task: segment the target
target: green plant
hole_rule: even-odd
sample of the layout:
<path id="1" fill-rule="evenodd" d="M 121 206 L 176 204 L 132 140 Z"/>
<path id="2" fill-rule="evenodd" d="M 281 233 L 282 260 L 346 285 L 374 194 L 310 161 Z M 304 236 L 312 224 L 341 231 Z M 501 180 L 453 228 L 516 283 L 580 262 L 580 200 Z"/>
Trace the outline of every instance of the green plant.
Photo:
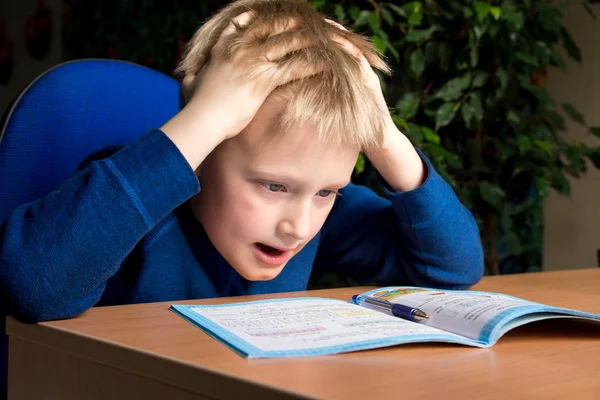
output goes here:
<path id="1" fill-rule="evenodd" d="M 450 182 L 477 219 L 485 248 L 487 273 L 530 271 L 541 268 L 542 213 L 544 201 L 552 189 L 569 195 L 568 176 L 579 178 L 586 172 L 589 162 L 600 168 L 600 146 L 565 139 L 564 115 L 585 126 L 591 136 L 600 137 L 600 128 L 587 126 L 583 117 L 570 103 L 557 104 L 544 86 L 549 67 L 565 69 L 566 63 L 559 46 L 563 47 L 568 58 L 581 62 L 580 51 L 562 24 L 562 12 L 566 6 L 584 6 L 594 18 L 591 4 L 599 1 L 581 1 L 575 5 L 564 1 L 506 0 L 472 1 L 465 0 L 380 2 L 376 0 L 314 0 L 313 6 L 343 22 L 354 30 L 368 35 L 388 58 L 395 72 L 393 77 L 381 79 L 389 105 L 394 106 L 396 123 L 429 157 L 438 171 Z M 65 9 L 73 14 L 65 23 L 67 58 L 108 57 L 121 58 L 148 65 L 170 75 L 179 57 L 181 46 L 203 20 L 226 1 L 129 1 L 95 0 L 65 2 Z M 361 159 L 357 165 L 357 180 L 370 184 L 373 173 L 367 160 Z"/>
<path id="2" fill-rule="evenodd" d="M 566 68 L 566 63 L 557 46 L 562 45 L 570 59 L 581 62 L 580 50 L 562 24 L 562 12 L 568 3 L 526 0 L 468 1 L 414 1 L 398 3 L 318 0 L 312 5 L 332 14 L 352 27 L 371 36 L 382 52 L 387 55 L 395 71 L 394 77 L 384 80 L 388 104 L 395 106 L 398 126 L 429 156 L 436 167 L 452 185 L 477 218 L 485 247 L 487 272 L 491 274 L 502 272 L 528 271 L 541 268 L 542 218 L 543 203 L 552 189 L 569 195 L 568 176 L 579 178 L 587 171 L 588 161 L 600 168 L 600 146 L 565 139 L 564 115 L 585 126 L 591 136 L 600 137 L 600 128 L 587 126 L 583 117 L 570 103 L 557 104 L 544 85 L 549 68 Z M 593 19 L 592 1 L 576 4 L 586 8 Z"/>

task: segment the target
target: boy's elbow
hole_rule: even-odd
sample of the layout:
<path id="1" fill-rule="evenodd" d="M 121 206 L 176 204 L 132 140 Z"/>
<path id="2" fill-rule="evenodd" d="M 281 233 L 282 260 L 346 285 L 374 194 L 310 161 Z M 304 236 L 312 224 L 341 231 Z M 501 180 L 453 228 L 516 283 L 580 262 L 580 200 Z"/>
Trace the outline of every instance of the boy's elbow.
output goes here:
<path id="1" fill-rule="evenodd" d="M 31 282 L 26 285 L 13 282 L 8 282 L 3 279 L 2 286 L 2 299 L 5 306 L 5 311 L 20 321 L 26 323 L 34 323 L 52 320 L 72 318 L 80 314 L 94 305 L 102 292 L 91 294 L 77 299 L 67 296 L 50 295 L 44 291 L 42 287 Z"/>
<path id="2" fill-rule="evenodd" d="M 455 279 L 453 283 L 453 289 L 458 289 L 462 290 L 470 288 L 476 284 L 482 279 L 484 272 L 484 257 L 482 248 L 480 245 L 470 251 L 463 254 L 454 261 L 454 272 Z"/>
<path id="3" fill-rule="evenodd" d="M 484 273 L 484 269 L 483 256 L 481 259 L 467 265 L 466 271 L 463 272 L 458 284 L 460 287 L 460 289 L 468 289 L 475 285 L 482 279 Z"/>
<path id="4" fill-rule="evenodd" d="M 464 230 L 460 241 L 461 245 L 455 247 L 448 261 L 448 270 L 452 272 L 454 277 L 452 287 L 452 289 L 462 290 L 469 289 L 480 281 L 484 274 L 484 253 L 479 231 L 474 219 L 471 217 L 471 229 Z"/>
<path id="5" fill-rule="evenodd" d="M 438 263 L 435 263 L 427 268 L 427 272 L 422 285 L 441 289 L 456 290 L 465 290 L 470 288 L 480 281 L 484 273 L 484 261 L 483 252 L 480 245 L 480 248 L 455 252 L 452 257 L 448 257 Z"/>
<path id="6" fill-rule="evenodd" d="M 8 313 L 14 317 L 19 321 L 25 323 L 35 323 L 48 321 L 54 319 L 37 309 L 24 307 L 20 307 L 17 305 L 9 308 Z"/>
<path id="7" fill-rule="evenodd" d="M 86 293 L 78 287 L 68 286 L 71 290 L 65 290 L 65 285 L 58 286 L 52 282 L 59 282 L 60 278 L 50 273 L 46 276 L 41 276 L 33 273 L 26 263 L 22 262 L 15 256 L 7 257 L 7 251 L 3 253 L 0 248 L 0 294 L 4 311 L 20 321 L 26 323 L 34 323 L 52 320 L 72 318 L 95 305 L 103 293 L 105 285 L 100 286 Z"/>
<path id="8" fill-rule="evenodd" d="M 64 314 L 64 311 L 59 309 L 54 300 L 49 298 L 43 301 L 38 297 L 36 292 L 28 288 L 17 289 L 4 286 L 4 300 L 6 307 L 6 312 L 14 317 L 21 322 L 28 323 L 36 323 L 56 319 L 57 314 Z"/>
<path id="9" fill-rule="evenodd" d="M 21 322 L 32 323 L 39 322 L 50 319 L 46 310 L 55 308 L 53 303 L 53 299 L 49 298 L 42 299 L 41 292 L 37 280 L 27 279 L 27 274 L 20 272 L 22 266 L 13 263 L 3 262 L 0 267 L 0 289 L 2 297 L 3 308 L 6 313 L 11 315 Z M 22 270 L 27 270 L 23 267 Z"/>
<path id="10" fill-rule="evenodd" d="M 77 306 L 65 307 L 57 302 L 49 301 L 43 304 L 36 302 L 29 302 L 21 298 L 17 299 L 12 299 L 8 304 L 8 313 L 21 322 L 26 323 L 35 323 L 61 319 L 66 319 L 75 317 L 92 306 Z"/>

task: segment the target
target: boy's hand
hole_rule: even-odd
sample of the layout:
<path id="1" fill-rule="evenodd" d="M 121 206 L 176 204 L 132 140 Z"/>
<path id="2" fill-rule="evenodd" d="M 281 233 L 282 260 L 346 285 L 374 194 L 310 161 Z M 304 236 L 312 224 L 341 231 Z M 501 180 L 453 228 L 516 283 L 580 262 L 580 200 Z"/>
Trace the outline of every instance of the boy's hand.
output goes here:
<path id="1" fill-rule="evenodd" d="M 287 74 L 273 74 L 273 69 L 282 68 L 278 61 L 289 53 L 304 48 L 310 44 L 300 39 L 287 43 L 283 46 L 270 48 L 258 59 L 251 59 L 242 47 L 230 60 L 221 56 L 224 39 L 236 31 L 236 26 L 246 26 L 252 18 L 251 12 L 245 12 L 231 21 L 213 48 L 209 59 L 196 76 L 189 75 L 185 77 L 182 83 L 183 94 L 187 102 L 185 108 L 161 128 L 179 148 L 192 167 L 196 169 L 213 149 L 224 140 L 234 137 L 249 124 L 270 93 L 277 87 L 292 81 L 318 73 L 318 68 L 303 71 L 297 76 L 284 76 Z M 283 77 L 278 81 L 273 81 L 253 83 L 243 78 L 249 67 L 257 68 L 257 63 L 262 73 Z M 292 20 L 287 27 L 274 28 L 273 36 L 294 27 Z"/>
<path id="2" fill-rule="evenodd" d="M 364 83 L 373 93 L 381 110 L 385 113 L 385 123 L 384 140 L 382 146 L 378 148 L 363 148 L 362 150 L 392 189 L 396 191 L 407 191 L 415 189 L 422 184 L 425 179 L 427 171 L 421 158 L 407 137 L 399 131 L 392 119 L 383 94 L 379 78 L 361 51 L 347 40 L 340 36 L 334 34 L 333 39 L 360 62 Z M 326 21 L 341 29 L 346 30 L 342 25 L 330 20 Z"/>
<path id="3" fill-rule="evenodd" d="M 332 38 L 335 41 L 350 54 L 360 62 L 364 85 L 371 90 L 375 96 L 378 104 L 382 111 L 386 112 L 386 117 L 393 126 L 394 124 L 388 109 L 380 84 L 379 78 L 361 51 L 349 41 L 338 35 L 334 34 Z M 332 20 L 326 19 L 327 22 L 342 30 L 348 31 L 344 26 Z"/>

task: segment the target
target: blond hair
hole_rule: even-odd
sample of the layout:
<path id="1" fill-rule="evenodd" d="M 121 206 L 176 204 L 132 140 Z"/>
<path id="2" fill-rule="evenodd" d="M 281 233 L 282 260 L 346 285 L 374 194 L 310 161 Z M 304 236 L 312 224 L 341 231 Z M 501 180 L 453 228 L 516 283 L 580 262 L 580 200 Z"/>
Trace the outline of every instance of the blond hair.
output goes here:
<path id="1" fill-rule="evenodd" d="M 267 49 L 293 39 L 303 38 L 311 42 L 310 46 L 293 52 L 279 61 L 283 68 L 265 70 L 258 62 L 248 69 L 245 78 L 257 82 L 281 81 L 272 74 L 291 74 L 285 76 L 297 76 L 299 71 L 304 71 L 311 66 L 319 65 L 323 70 L 319 73 L 303 79 L 292 81 L 272 91 L 269 99 L 282 106 L 277 128 L 285 130 L 297 124 L 309 124 L 317 129 L 319 138 L 338 144 L 349 144 L 364 147 L 379 146 L 383 139 L 384 119 L 387 112 L 379 107 L 374 95 L 365 85 L 359 60 L 332 39 L 332 33 L 345 38 L 363 53 L 370 65 L 386 73 L 391 72 L 374 45 L 365 37 L 339 28 L 325 21 L 325 16 L 314 10 L 306 0 L 237 0 L 225 7 L 203 24 L 187 44 L 180 64 L 174 72 L 181 77 L 196 75 L 207 61 L 214 46 L 224 30 L 232 20 L 241 14 L 250 11 L 252 17 L 249 23 L 243 27 L 238 24 L 234 33 L 224 38 L 221 56 L 231 59 L 240 49 L 244 49 L 245 59 L 263 60 Z M 287 24 L 291 20 L 296 22 L 293 28 L 276 35 L 272 34 L 277 24 Z"/>

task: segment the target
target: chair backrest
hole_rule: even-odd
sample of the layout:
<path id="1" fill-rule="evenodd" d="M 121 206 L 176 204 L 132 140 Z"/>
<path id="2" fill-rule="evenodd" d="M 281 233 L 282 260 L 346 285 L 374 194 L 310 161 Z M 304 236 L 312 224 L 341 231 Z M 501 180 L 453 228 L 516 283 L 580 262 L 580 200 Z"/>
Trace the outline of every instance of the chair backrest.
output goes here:
<path id="1" fill-rule="evenodd" d="M 93 59 L 72 61 L 57 66 L 42 74 L 23 90 L 8 112 L 0 134 L 0 225 L 18 205 L 37 199 L 56 189 L 68 179 L 87 156 L 107 146 L 128 144 L 153 128 L 158 128 L 179 110 L 179 84 L 176 80 L 150 68 L 122 61 Z"/>

